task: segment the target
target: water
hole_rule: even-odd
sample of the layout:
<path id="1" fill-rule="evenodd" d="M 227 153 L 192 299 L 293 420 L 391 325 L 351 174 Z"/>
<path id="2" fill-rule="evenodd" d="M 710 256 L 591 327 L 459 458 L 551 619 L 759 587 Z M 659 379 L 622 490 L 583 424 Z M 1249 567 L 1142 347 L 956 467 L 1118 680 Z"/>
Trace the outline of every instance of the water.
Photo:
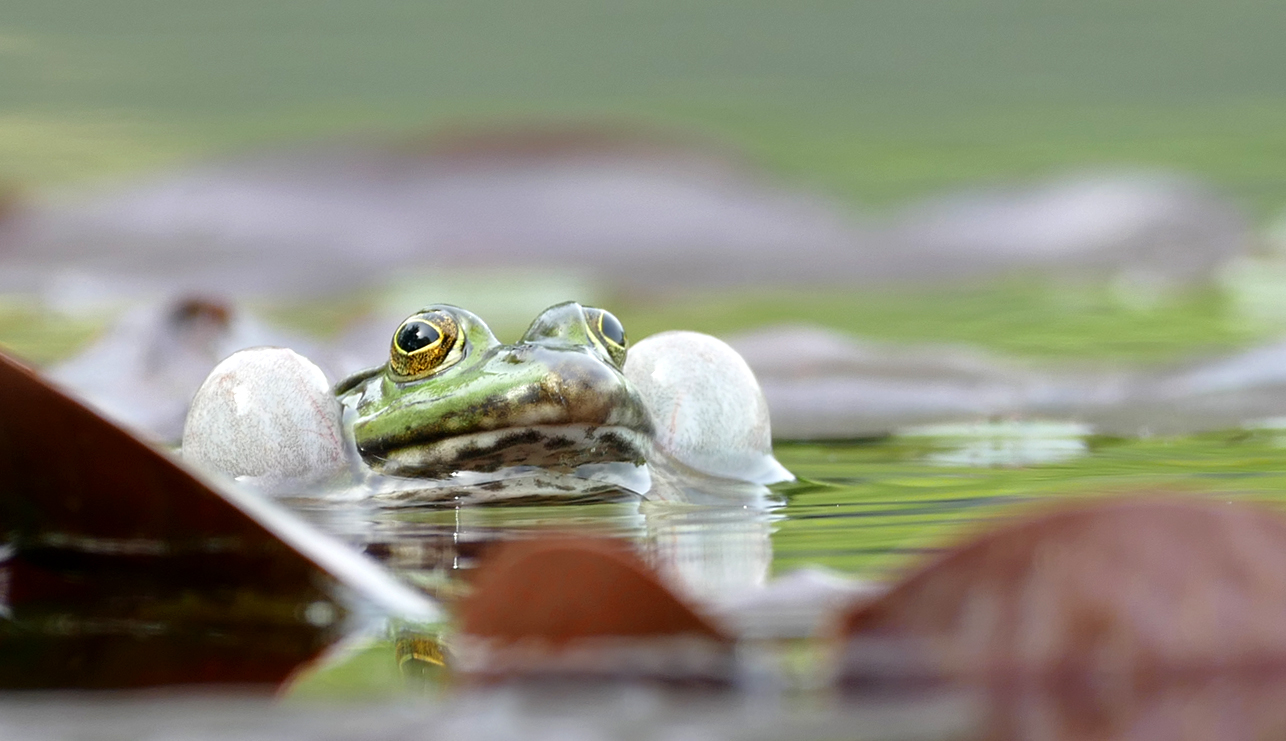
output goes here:
<path id="1" fill-rule="evenodd" d="M 1007 520 L 1060 502 L 1142 494 L 1256 502 L 1281 507 L 1286 501 L 1286 431 L 1271 427 L 1231 430 L 1187 437 L 1119 438 L 1092 435 L 1083 425 L 998 421 L 969 425 L 918 429 L 880 439 L 819 443 L 778 443 L 776 454 L 801 479 L 764 490 L 762 497 L 720 502 L 642 502 L 632 497 L 589 503 L 549 503 L 469 507 L 417 506 L 386 508 L 312 503 L 300 511 L 315 524 L 357 545 L 415 585 L 447 601 L 466 593 L 465 576 L 491 543 L 546 533 L 580 533 L 626 539 L 681 592 L 708 610 L 727 613 L 763 587 L 802 569 L 826 568 L 853 582 L 884 584 L 927 562 L 943 549 Z M 370 650 L 391 654 L 393 642 Z"/>
<path id="2" fill-rule="evenodd" d="M 1059 502 L 1137 494 L 1252 502 L 1280 508 L 1286 503 L 1286 431 L 1269 426 L 1182 437 L 1124 438 L 1098 436 L 1075 424 L 1000 421 L 923 429 L 885 438 L 827 443 L 779 443 L 776 454 L 801 480 L 776 487 L 755 507 L 619 501 L 588 504 L 408 510 L 382 517 L 384 533 L 396 532 L 380 555 L 407 578 L 442 596 L 453 596 L 482 543 L 550 530 L 587 532 L 630 539 L 660 569 L 705 606 L 754 584 L 772 583 L 802 568 L 824 566 L 848 578 L 889 583 L 952 544 L 1006 520 Z M 641 723 L 653 738 L 679 737 L 693 729 L 726 738 L 821 737 L 912 738 L 1151 738 L 1149 728 L 1184 728 L 1188 738 L 1269 737 L 1281 726 L 1276 709 L 1283 685 L 1272 681 L 1204 681 L 1107 696 L 991 687 L 938 693 L 842 698 L 827 688 L 827 644 L 806 640 L 779 642 L 747 639 L 759 670 L 772 677 L 740 695 L 696 705 L 644 689 L 623 690 L 602 704 L 599 693 L 583 691 L 553 698 L 516 689 L 489 695 L 458 692 L 438 666 L 428 683 L 390 659 L 402 654 L 408 633 L 393 633 L 298 679 L 286 694 L 294 703 L 356 696 L 383 703 L 411 692 L 420 711 L 439 714 L 485 737 L 497 712 L 541 737 L 543 723 L 578 725 L 588 738 L 632 736 Z M 617 713 L 622 705 L 634 708 L 631 723 L 623 726 Z"/>
<path id="3" fill-rule="evenodd" d="M 886 582 L 929 559 L 935 552 L 1007 519 L 1059 502 L 1128 495 L 1201 496 L 1286 506 L 1286 429 L 1268 426 L 1179 437 L 1125 438 L 1095 435 L 1082 424 L 1003 421 L 928 427 L 876 439 L 829 442 L 778 442 L 775 454 L 800 480 L 767 488 L 747 486 L 734 497 L 707 497 L 699 501 L 641 501 L 627 494 L 610 501 L 500 504 L 370 507 L 365 504 L 296 500 L 290 503 L 320 528 L 360 546 L 424 589 L 445 596 L 457 594 L 459 574 L 474 566 L 487 544 L 552 532 L 589 534 L 627 539 L 678 583 L 707 598 L 759 586 L 800 568 L 823 567 L 857 580 Z"/>
<path id="4" fill-rule="evenodd" d="M 573 475 L 526 467 L 506 469 L 502 477 L 473 475 L 452 479 L 449 485 L 393 489 L 370 498 L 366 484 L 337 494 L 301 494 L 280 500 L 315 526 L 381 561 L 404 579 L 439 598 L 450 599 L 461 593 L 466 576 L 486 550 L 500 542 L 549 535 L 588 535 L 626 540 L 678 589 L 701 601 L 714 601 L 765 585 L 771 571 L 773 524 L 782 518 L 784 495 L 765 486 L 707 476 L 657 453 L 644 470 L 642 489 L 627 489 L 627 479 L 609 471 L 584 472 L 584 466 Z"/>
<path id="5" fill-rule="evenodd" d="M 773 571 L 780 574 L 805 565 L 822 565 L 862 578 L 887 580 L 922 562 L 934 552 L 1007 518 L 1059 501 L 1147 493 L 1251 501 L 1278 507 L 1286 506 L 1286 430 L 1268 428 L 1231 430 L 1184 437 L 1122 438 L 1087 435 L 1073 427 L 1028 426 L 1031 436 L 1015 439 L 1013 425 L 979 425 L 970 435 L 907 435 L 864 441 L 780 444 L 776 450 L 781 461 L 805 481 L 782 488 L 786 502 L 773 536 Z M 1031 462 L 1043 453 L 1054 460 Z M 991 455 L 978 455 L 978 449 L 990 449 Z"/>
<path id="6" fill-rule="evenodd" d="M 826 567 L 849 579 L 888 583 L 968 535 L 1054 502 L 1138 493 L 1257 502 L 1281 508 L 1286 487 L 1286 430 L 1272 424 L 1184 437 L 1122 438 L 1101 436 L 1073 423 L 999 421 L 908 430 L 886 438 L 825 443 L 779 442 L 776 455 L 801 479 L 742 498 L 647 502 L 628 496 L 603 501 L 476 506 L 371 506 L 358 502 L 291 502 L 313 524 L 363 547 L 405 580 L 449 603 L 467 592 L 466 576 L 490 543 L 548 532 L 588 533 L 627 539 L 689 598 L 708 607 L 726 606 L 805 567 Z M 285 707 L 214 697 L 186 704 L 142 698 L 134 708 L 100 698 L 33 702 L 13 696 L 0 697 L 17 738 L 48 727 L 51 738 L 67 738 L 104 723 L 124 738 L 141 734 L 140 717 L 161 717 L 192 738 L 227 738 L 227 729 L 253 727 L 286 738 L 312 735 L 324 701 L 326 725 L 394 732 L 436 720 L 473 738 L 509 738 L 518 727 L 552 739 L 573 725 L 590 738 L 630 736 L 641 727 L 654 739 L 694 733 L 732 738 L 823 737 L 973 738 L 980 734 L 1022 739 L 1032 717 L 1075 738 L 1144 721 L 1166 723 L 1180 705 L 1214 729 L 1229 712 L 1240 719 L 1276 707 L 1277 685 L 1172 687 L 1160 695 L 1121 700 L 1088 726 L 1063 697 L 974 694 L 842 699 L 827 689 L 827 644 L 803 639 L 746 641 L 751 680 L 744 693 L 697 702 L 643 688 L 579 691 L 549 700 L 515 691 L 461 691 L 442 662 L 452 636 L 405 625 L 350 636 L 297 673 L 284 691 Z M 50 638 L 26 642 L 25 666 L 51 665 L 38 656 L 43 640 L 56 652 L 72 644 L 56 637 L 72 630 L 97 637 L 120 634 L 119 667 L 140 666 L 148 640 L 176 665 L 259 656 L 288 647 L 302 661 L 335 629 L 332 621 L 305 619 L 325 629 L 311 632 L 291 616 L 294 607 L 319 604 L 311 592 L 298 599 L 276 591 L 252 620 L 202 618 L 188 634 L 164 621 L 182 610 L 158 610 L 153 586 L 141 585 L 138 614 L 113 607 L 112 620 L 72 618 L 78 605 L 61 602 L 49 616 L 19 615 L 21 626 L 44 625 Z M 183 610 L 217 604 L 162 584 Z M 107 681 L 124 676 L 102 665 L 72 668 Z M 264 625 L 290 625 L 290 642 L 275 640 Z M 81 686 L 104 686 L 77 674 Z M 245 712 L 254 720 L 228 725 Z"/>

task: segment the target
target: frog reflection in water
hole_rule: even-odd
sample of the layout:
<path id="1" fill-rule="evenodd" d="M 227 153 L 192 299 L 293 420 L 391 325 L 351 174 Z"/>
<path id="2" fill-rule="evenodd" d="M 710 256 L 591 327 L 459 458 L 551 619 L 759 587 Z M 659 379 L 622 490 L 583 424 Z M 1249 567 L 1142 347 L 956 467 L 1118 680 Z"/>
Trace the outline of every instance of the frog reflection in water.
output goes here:
<path id="1" fill-rule="evenodd" d="M 628 343 L 621 322 L 604 310 L 564 302 L 543 312 L 516 344 L 502 345 L 483 321 L 471 313 L 452 306 L 434 305 L 411 316 L 393 333 L 388 364 L 347 378 L 335 390 L 342 404 L 352 412 L 352 434 L 361 457 L 375 471 L 389 475 L 438 477 L 462 470 L 491 472 L 507 466 L 530 465 L 568 472 L 586 463 L 625 462 L 643 464 L 655 429 L 643 400 L 623 372 Z"/>

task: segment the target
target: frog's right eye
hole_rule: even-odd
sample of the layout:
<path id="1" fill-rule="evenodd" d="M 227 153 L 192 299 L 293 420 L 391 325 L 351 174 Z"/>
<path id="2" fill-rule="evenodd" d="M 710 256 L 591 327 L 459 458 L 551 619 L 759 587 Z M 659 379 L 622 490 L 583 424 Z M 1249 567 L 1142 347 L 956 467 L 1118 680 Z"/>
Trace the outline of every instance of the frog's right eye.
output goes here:
<path id="1" fill-rule="evenodd" d="M 394 334 L 390 351 L 390 366 L 395 373 L 405 379 L 419 378 L 449 366 L 459 359 L 461 353 L 454 353 L 459 340 L 459 328 L 455 319 L 445 312 L 434 311 L 416 315 L 404 321 Z"/>

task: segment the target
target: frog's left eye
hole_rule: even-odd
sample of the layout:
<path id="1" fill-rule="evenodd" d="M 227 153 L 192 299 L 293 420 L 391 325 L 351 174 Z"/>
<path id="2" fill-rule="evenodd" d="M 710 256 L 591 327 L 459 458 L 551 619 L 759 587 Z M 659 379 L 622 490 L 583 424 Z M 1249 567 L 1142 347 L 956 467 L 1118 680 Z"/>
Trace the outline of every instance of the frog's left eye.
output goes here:
<path id="1" fill-rule="evenodd" d="M 595 341 L 602 346 L 614 363 L 618 366 L 622 366 L 627 352 L 628 342 L 623 325 L 613 314 L 604 310 L 595 308 L 586 308 L 586 315 Z"/>
<path id="2" fill-rule="evenodd" d="M 390 366 L 397 375 L 409 378 L 418 378 L 453 364 L 459 357 L 459 353 L 453 353 L 459 338 L 459 328 L 454 318 L 445 312 L 433 311 L 414 316 L 405 320 L 395 333 L 391 344 L 390 357 Z"/>

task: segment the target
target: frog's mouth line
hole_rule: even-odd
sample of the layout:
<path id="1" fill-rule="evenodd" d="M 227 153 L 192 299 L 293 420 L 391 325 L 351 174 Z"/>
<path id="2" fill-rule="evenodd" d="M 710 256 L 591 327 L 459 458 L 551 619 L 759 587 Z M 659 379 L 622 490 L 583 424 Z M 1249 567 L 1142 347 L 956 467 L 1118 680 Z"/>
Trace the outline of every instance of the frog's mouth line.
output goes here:
<path id="1" fill-rule="evenodd" d="M 644 464 L 650 438 L 634 430 L 621 426 L 574 424 L 570 425 L 529 426 L 480 432 L 440 439 L 381 451 L 378 455 L 367 456 L 367 464 L 380 473 L 399 476 L 443 476 L 462 470 L 489 472 L 512 466 L 527 465 L 568 472 L 586 463 L 620 462 Z"/>

